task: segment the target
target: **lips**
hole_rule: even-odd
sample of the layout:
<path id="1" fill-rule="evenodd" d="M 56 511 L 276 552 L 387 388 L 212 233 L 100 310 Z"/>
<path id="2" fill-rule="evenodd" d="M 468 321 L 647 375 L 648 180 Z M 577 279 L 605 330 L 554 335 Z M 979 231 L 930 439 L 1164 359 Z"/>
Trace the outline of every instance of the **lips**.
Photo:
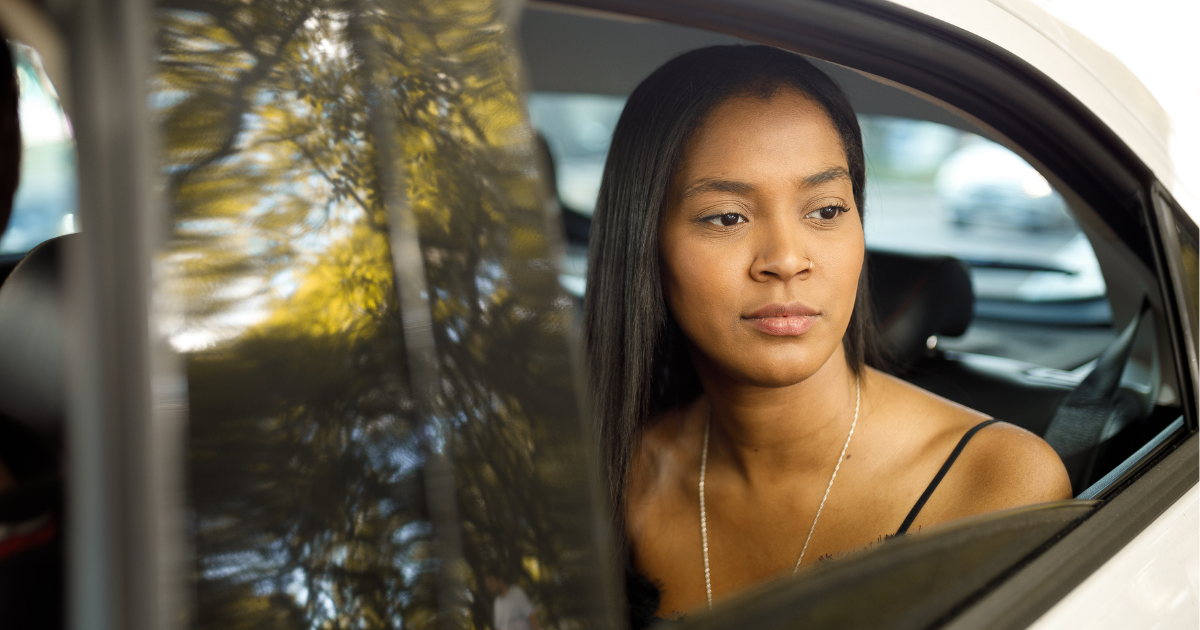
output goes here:
<path id="1" fill-rule="evenodd" d="M 775 336 L 797 336 L 802 335 L 810 329 L 820 315 L 819 311 L 798 302 L 790 304 L 771 304 L 763 307 L 743 317 L 749 324 L 761 332 Z"/>

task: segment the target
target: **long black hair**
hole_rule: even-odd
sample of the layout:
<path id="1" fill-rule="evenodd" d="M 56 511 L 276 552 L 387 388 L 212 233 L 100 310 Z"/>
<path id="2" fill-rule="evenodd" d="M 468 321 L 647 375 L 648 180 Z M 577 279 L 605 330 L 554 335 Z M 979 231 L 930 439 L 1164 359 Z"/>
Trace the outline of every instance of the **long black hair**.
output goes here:
<path id="1" fill-rule="evenodd" d="M 694 50 L 672 59 L 646 78 L 629 97 L 613 134 L 592 225 L 583 322 L 595 407 L 617 537 L 624 547 L 625 488 L 628 468 L 641 430 L 653 414 L 691 401 L 703 391 L 687 352 L 687 344 L 666 305 L 660 278 L 658 230 L 669 187 L 688 141 L 712 108 L 732 97 L 747 95 L 769 98 L 783 88 L 797 90 L 821 106 L 839 135 L 846 155 L 855 204 L 863 218 L 865 169 L 860 127 L 848 99 L 835 82 L 799 55 L 770 47 L 756 46 L 718 46 Z M 848 364 L 856 372 L 876 363 L 865 266 L 859 280 L 856 302 L 843 342 Z"/>

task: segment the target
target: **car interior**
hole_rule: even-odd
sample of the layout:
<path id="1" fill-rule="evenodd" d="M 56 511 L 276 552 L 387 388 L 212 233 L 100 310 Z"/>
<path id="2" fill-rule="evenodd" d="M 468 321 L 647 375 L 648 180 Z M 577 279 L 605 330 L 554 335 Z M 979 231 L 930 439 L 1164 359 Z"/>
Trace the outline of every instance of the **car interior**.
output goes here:
<path id="1" fill-rule="evenodd" d="M 904 86 L 819 59 L 810 59 L 843 87 L 859 115 L 885 126 L 898 120 L 932 124 L 1003 145 L 1035 167 L 1064 200 L 1072 219 L 1068 228 L 1082 235 L 1087 261 L 1094 257 L 1103 292 L 1072 298 L 1069 290 L 1038 299 L 1012 299 L 1004 282 L 1029 287 L 1032 279 L 1086 280 L 1091 268 L 1057 268 L 1021 260 L 956 256 L 895 242 L 880 246 L 868 238 L 871 297 L 889 372 L 948 399 L 1025 428 L 1050 442 L 1066 462 L 1077 499 L 1102 499 L 1117 488 L 1183 424 L 1179 382 L 1156 277 L 1088 205 L 1016 145 L 966 113 Z M 6 463 L 35 457 L 21 474 L 44 480 L 20 497 L 4 497 L 0 509 L 40 513 L 62 501 L 59 467 L 65 413 L 61 260 L 78 239 L 60 235 L 24 254 L 0 254 L 0 413 L 27 432 L 30 446 L 21 456 L 0 452 Z M 641 79 L 676 54 L 702 46 L 749 42 L 730 35 L 652 21 L 533 4 L 519 22 L 519 45 L 523 52 L 529 88 L 534 95 L 583 95 L 619 99 L 630 93 Z M 566 292 L 583 295 L 590 209 L 571 206 L 560 192 L 566 253 L 560 278 Z M 546 174 L 554 189 L 563 180 L 555 135 L 534 117 L 534 128 L 543 136 Z M 997 557 L 1030 552 L 994 537 Z M 888 190 L 868 188 L 867 223 L 872 222 L 872 202 L 887 199 Z M 1001 226 L 1006 234 L 1034 238 L 1026 227 Z M 960 535 L 979 537 L 996 531 L 959 529 Z M 837 584 L 829 581 L 811 596 L 819 599 Z M 927 173 L 923 185 L 933 186 L 933 176 Z"/>
<path id="2" fill-rule="evenodd" d="M 871 151 L 868 145 L 867 241 L 871 294 L 882 345 L 889 360 L 885 370 L 941 396 L 1022 427 L 1047 439 L 1066 461 L 1076 495 L 1094 499 L 1118 480 L 1110 474 L 1157 437 L 1161 440 L 1182 426 L 1170 348 L 1160 331 L 1164 320 L 1152 307 L 1140 308 L 1144 295 L 1154 296 L 1157 289 L 1153 276 L 1128 273 L 1130 256 L 1084 202 L 1066 192 L 1072 222 L 1085 236 L 1103 273 L 1104 293 L 1087 298 L 1028 301 L 998 299 L 977 287 L 994 273 L 1047 274 L 1036 265 L 1005 258 L 982 260 L 935 254 L 900 243 L 880 247 L 871 237 L 872 206 L 881 190 L 872 187 Z M 519 31 L 533 100 L 548 95 L 625 96 L 644 77 L 674 55 L 703 46 L 751 42 L 733 36 L 659 22 L 537 5 L 524 12 Z M 860 116 L 934 123 L 993 140 L 1020 154 L 1022 150 L 968 115 L 921 93 L 849 68 L 809 58 L 843 87 Z M 567 249 L 562 280 L 565 288 L 580 296 L 586 261 L 588 211 L 570 207 L 559 187 Z M 553 129 L 539 127 L 538 109 L 534 107 L 533 124 L 540 136 L 549 136 L 549 164 L 555 165 Z M 1109 411 L 1103 414 L 1078 411 L 1098 406 Z M 1054 174 L 1042 173 L 1052 183 Z"/>

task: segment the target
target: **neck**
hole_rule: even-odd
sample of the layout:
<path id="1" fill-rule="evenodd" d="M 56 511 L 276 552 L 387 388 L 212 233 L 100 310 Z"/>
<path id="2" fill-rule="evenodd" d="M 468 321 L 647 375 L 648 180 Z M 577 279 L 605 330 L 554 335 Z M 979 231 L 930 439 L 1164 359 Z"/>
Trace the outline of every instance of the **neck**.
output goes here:
<path id="1" fill-rule="evenodd" d="M 854 416 L 857 375 L 848 367 L 840 345 L 826 363 L 806 380 L 784 387 L 761 387 L 723 378 L 711 369 L 698 369 L 710 410 L 702 410 L 706 421 L 711 417 L 710 464 L 719 461 L 731 466 L 748 484 L 770 484 L 789 481 L 808 473 L 827 474 L 829 461 L 840 453 Z"/>

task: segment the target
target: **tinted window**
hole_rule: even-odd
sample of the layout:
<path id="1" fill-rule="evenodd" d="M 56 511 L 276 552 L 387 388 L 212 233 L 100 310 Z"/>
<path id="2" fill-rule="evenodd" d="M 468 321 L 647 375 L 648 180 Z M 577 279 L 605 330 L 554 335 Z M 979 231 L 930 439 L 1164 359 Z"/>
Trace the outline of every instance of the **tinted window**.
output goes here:
<path id="1" fill-rule="evenodd" d="M 150 102 L 162 124 L 164 185 L 171 213 L 170 241 L 161 258 L 165 332 L 187 368 L 189 509 L 194 552 L 195 625 L 208 628 L 411 628 L 492 626 L 493 602 L 484 577 L 498 574 L 527 593 L 543 627 L 590 627 L 607 613 L 604 564 L 591 468 L 567 341 L 573 308 L 556 284 L 554 235 L 536 171 L 529 128 L 516 90 L 517 62 L 494 7 L 472 3 L 423 2 L 327 4 L 276 0 L 158 6 L 158 55 Z"/>

